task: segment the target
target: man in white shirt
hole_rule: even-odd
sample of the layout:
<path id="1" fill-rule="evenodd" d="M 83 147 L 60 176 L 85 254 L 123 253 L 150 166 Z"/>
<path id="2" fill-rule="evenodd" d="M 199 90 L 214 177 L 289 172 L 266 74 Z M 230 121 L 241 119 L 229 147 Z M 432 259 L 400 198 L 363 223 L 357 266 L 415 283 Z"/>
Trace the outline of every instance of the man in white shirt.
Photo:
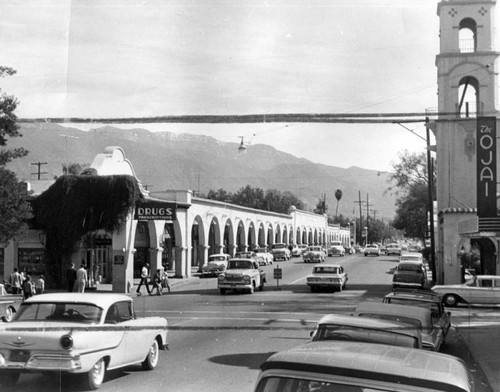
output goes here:
<path id="1" fill-rule="evenodd" d="M 85 287 L 87 279 L 87 272 L 83 263 L 81 266 L 77 271 L 77 291 L 81 293 L 85 292 Z"/>
<path id="2" fill-rule="evenodd" d="M 136 291 L 139 296 L 142 294 L 140 290 L 143 284 L 144 284 L 149 295 L 153 295 L 152 294 L 150 290 L 148 279 L 149 281 L 149 264 L 145 263 L 141 271 L 141 279 Z"/>

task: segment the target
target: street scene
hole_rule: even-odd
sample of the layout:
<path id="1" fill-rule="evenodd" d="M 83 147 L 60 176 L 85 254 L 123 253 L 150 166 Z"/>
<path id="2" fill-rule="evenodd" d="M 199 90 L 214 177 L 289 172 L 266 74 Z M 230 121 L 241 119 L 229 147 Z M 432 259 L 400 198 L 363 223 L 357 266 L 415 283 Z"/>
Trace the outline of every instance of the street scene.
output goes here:
<path id="1" fill-rule="evenodd" d="M 16 0 L 0 5 L 3 43 L 0 70 L 0 392 L 113 391 L 369 392 L 400 391 L 500 392 L 500 213 L 498 184 L 500 11 L 496 0 L 234 0 L 192 1 L 92 0 Z"/>

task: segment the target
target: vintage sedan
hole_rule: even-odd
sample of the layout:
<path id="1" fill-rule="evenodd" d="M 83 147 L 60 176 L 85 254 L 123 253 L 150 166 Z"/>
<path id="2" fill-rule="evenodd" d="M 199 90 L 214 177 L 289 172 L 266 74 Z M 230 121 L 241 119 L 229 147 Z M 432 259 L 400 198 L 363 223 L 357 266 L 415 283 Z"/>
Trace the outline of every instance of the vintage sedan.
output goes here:
<path id="1" fill-rule="evenodd" d="M 53 373 L 67 373 L 81 376 L 88 389 L 94 390 L 100 387 L 104 379 L 106 371 L 138 363 L 146 370 L 153 370 L 159 362 L 159 350 L 167 350 L 167 320 L 162 317 L 135 317 L 132 298 L 125 295 L 98 293 L 57 293 L 37 295 L 23 302 L 13 322 L 0 325 L 0 379 L 14 385 L 22 373 L 30 372 Z"/>
<path id="2" fill-rule="evenodd" d="M 0 284 L 0 319 L 5 322 L 11 322 L 18 308 L 21 301 L 21 297 L 8 294 L 3 284 Z"/>
<path id="3" fill-rule="evenodd" d="M 425 288 L 427 281 L 427 277 L 428 275 L 427 270 L 424 264 L 417 262 L 401 261 L 397 266 L 394 272 L 392 282 L 393 288 L 404 287 L 412 287 Z"/>
<path id="4" fill-rule="evenodd" d="M 384 296 L 383 301 L 385 303 L 424 307 L 430 309 L 432 316 L 434 325 L 438 325 L 442 328 L 445 338 L 449 331 L 451 324 L 451 313 L 446 311 L 442 302 L 442 298 L 437 294 L 430 290 L 422 290 L 406 288 L 404 289 L 398 289 Z"/>
<path id="5" fill-rule="evenodd" d="M 274 258 L 273 256 L 266 247 L 262 247 L 260 248 L 255 248 L 254 251 L 256 254 L 258 256 L 262 257 L 263 261 L 263 265 L 268 265 L 273 264 Z"/>
<path id="6" fill-rule="evenodd" d="M 400 245 L 396 243 L 391 243 L 393 244 L 387 244 L 385 248 L 386 250 L 386 255 L 395 255 L 400 256 L 402 251 Z"/>
<path id="7" fill-rule="evenodd" d="M 422 348 L 422 339 L 420 331 L 410 328 L 404 323 L 389 321 L 366 317 L 357 317 L 341 314 L 329 314 L 324 316 L 319 320 L 315 330 L 311 332 L 312 341 L 354 341 L 372 343 L 386 344 L 405 347 L 418 348 Z"/>
<path id="8" fill-rule="evenodd" d="M 500 304 L 500 276 L 492 275 L 479 275 L 475 276 L 464 284 L 452 285 L 437 285 L 432 287 L 432 290 L 438 294 L 443 298 L 443 302 L 445 306 L 453 307 L 458 305 L 459 303 L 476 304 L 484 304 L 489 305 L 496 304 Z"/>
<path id="9" fill-rule="evenodd" d="M 302 255 L 304 263 L 317 262 L 321 263 L 325 261 L 326 255 L 325 251 L 324 251 L 323 247 L 319 246 L 309 246 L 304 252 Z"/>
<path id="10" fill-rule="evenodd" d="M 340 243 L 342 242 L 333 242 L 328 249 L 328 256 L 332 256 L 336 255 L 340 257 L 346 256 L 345 255 L 345 251 L 344 246 Z"/>
<path id="11" fill-rule="evenodd" d="M 375 244 L 368 244 L 364 249 L 364 255 L 367 256 L 372 255 L 376 256 L 380 256 L 381 252 L 379 246 Z"/>
<path id="12" fill-rule="evenodd" d="M 294 348 L 274 354 L 261 365 L 254 392 L 313 391 L 350 391 L 391 391 L 414 392 L 445 391 L 470 392 L 474 390 L 473 378 L 466 364 L 460 359 L 454 356 L 411 348 L 386 345 L 355 342 L 324 342 L 310 342 Z"/>
<path id="13" fill-rule="evenodd" d="M 318 266 L 314 267 L 311 275 L 307 276 L 306 281 L 312 292 L 315 292 L 317 290 L 326 288 L 341 291 L 346 288 L 348 276 L 343 267 L 339 265 L 325 265 L 323 266 Z"/>
<path id="14" fill-rule="evenodd" d="M 209 256 L 207 264 L 202 267 L 202 276 L 205 277 L 212 276 L 216 276 L 222 273 L 226 270 L 227 264 L 230 258 L 230 254 L 214 254 Z"/>
<path id="15" fill-rule="evenodd" d="M 384 303 L 368 302 L 364 302 L 358 305 L 354 313 L 355 316 L 370 317 L 386 320 L 406 323 L 409 327 L 414 328 L 420 331 L 422 336 L 422 343 L 423 349 L 434 351 L 439 351 L 444 342 L 445 336 L 443 331 L 440 325 L 434 323 L 431 310 L 416 306 L 412 306 Z"/>

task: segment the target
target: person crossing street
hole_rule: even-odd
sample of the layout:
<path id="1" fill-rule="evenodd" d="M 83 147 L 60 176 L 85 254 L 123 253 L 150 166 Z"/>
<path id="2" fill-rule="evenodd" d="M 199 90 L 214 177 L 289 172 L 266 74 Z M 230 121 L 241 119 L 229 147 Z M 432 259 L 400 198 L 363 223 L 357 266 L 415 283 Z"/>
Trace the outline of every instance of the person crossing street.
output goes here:
<path id="1" fill-rule="evenodd" d="M 142 285 L 145 285 L 147 291 L 149 295 L 152 295 L 149 285 L 149 264 L 145 263 L 142 268 L 141 273 L 141 279 L 136 291 L 138 296 L 142 295 L 141 290 Z"/>

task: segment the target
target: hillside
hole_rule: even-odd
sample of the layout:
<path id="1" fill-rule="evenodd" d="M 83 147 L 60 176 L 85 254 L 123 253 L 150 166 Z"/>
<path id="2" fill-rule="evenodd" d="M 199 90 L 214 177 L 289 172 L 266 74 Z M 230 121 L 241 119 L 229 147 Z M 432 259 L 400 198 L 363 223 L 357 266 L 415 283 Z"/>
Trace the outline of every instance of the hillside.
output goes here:
<path id="1" fill-rule="evenodd" d="M 31 152 L 26 158 L 16 160 L 9 165 L 10 169 L 16 172 L 20 179 L 37 180 L 37 162 L 47 163 L 41 166 L 42 179 L 49 179 L 62 174 L 63 162 L 91 163 L 96 154 L 102 152 L 106 146 L 119 146 L 124 149 L 126 156 L 132 163 L 139 179 L 152 192 L 170 189 L 190 189 L 204 193 L 219 188 L 234 192 L 248 184 L 265 190 L 273 188 L 290 191 L 303 200 L 310 209 L 314 208 L 319 198 L 326 194 L 329 214 L 334 214 L 336 209 L 335 190 L 342 189 L 343 196 L 339 204 L 339 213 L 349 217 L 359 216 L 359 193 L 364 205 L 368 194 L 370 206 L 375 212 L 377 218 L 393 219 L 395 197 L 387 192 L 388 184 L 387 174 L 367 169 L 352 167 L 346 169 L 314 163 L 277 150 L 267 145 L 259 144 L 251 145 L 244 154 L 238 152 L 238 143 L 225 143 L 208 136 L 184 134 L 179 135 L 169 132 L 152 132 L 140 128 L 128 130 L 108 126 L 85 132 L 75 128 L 68 128 L 55 124 L 23 124 L 21 131 L 23 137 L 11 139 L 8 144 L 9 149 L 22 146 Z M 366 204 L 362 214 L 366 216 Z"/>

